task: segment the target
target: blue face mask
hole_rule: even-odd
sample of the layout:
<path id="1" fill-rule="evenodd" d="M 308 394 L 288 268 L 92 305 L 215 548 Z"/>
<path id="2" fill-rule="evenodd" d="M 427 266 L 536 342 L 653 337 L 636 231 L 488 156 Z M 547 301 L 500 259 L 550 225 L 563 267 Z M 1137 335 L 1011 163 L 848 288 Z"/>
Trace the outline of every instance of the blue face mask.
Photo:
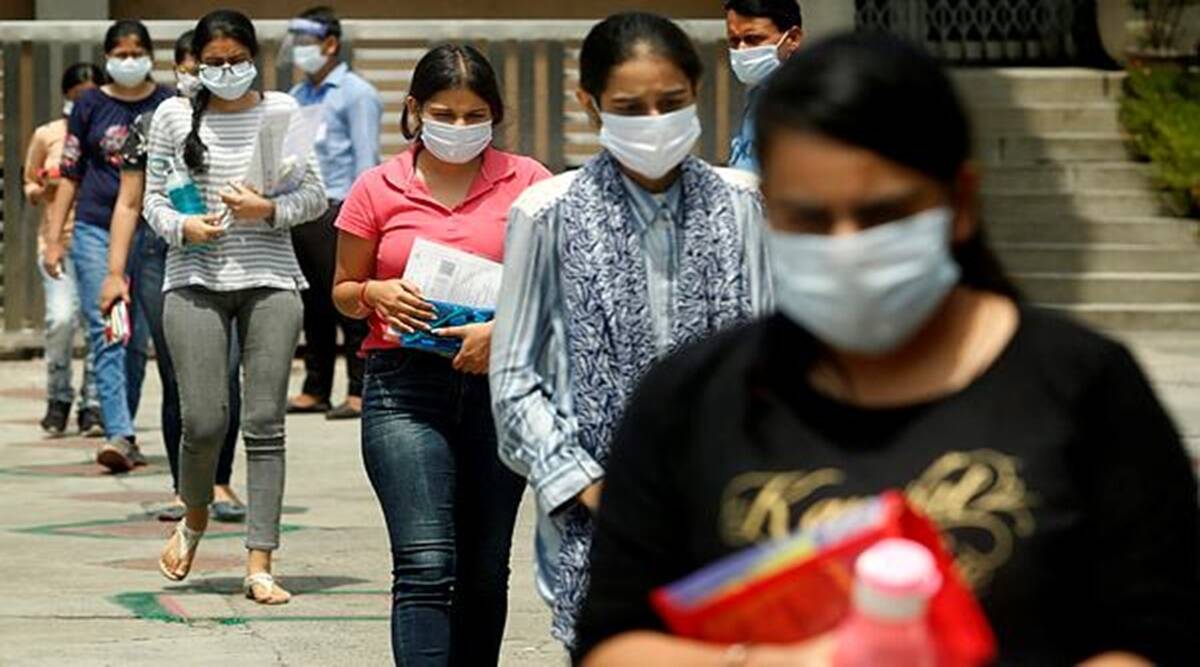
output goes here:
<path id="1" fill-rule="evenodd" d="M 776 301 L 779 311 L 834 349 L 855 353 L 877 355 L 892 351 L 911 339 L 930 318 L 958 282 L 961 270 L 949 252 L 953 212 L 948 208 L 935 208 L 851 235 L 832 236 L 769 231 L 769 245 Z"/>

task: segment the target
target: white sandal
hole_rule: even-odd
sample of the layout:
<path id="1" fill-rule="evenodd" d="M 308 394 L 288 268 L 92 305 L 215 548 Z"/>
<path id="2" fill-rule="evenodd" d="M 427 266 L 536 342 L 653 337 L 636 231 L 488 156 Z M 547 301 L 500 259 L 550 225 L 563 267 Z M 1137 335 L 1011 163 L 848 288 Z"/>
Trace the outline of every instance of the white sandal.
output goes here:
<path id="1" fill-rule="evenodd" d="M 187 562 L 187 566 L 182 575 L 177 574 L 169 568 L 164 559 L 160 557 L 159 566 L 160 572 L 170 581 L 182 581 L 188 576 L 194 559 L 193 555 L 199 542 L 205 532 L 193 530 L 186 526 L 186 520 L 180 520 L 176 525 L 173 537 L 177 537 L 176 557 L 179 563 Z"/>
<path id="2" fill-rule="evenodd" d="M 292 595 L 278 586 L 272 574 L 267 572 L 260 572 L 255 574 L 247 576 L 244 580 L 244 590 L 246 598 L 254 601 L 259 604 L 270 605 L 276 605 L 285 604 L 290 601 Z M 267 594 L 265 598 L 261 599 L 255 595 L 253 590 L 254 586 L 261 586 L 267 589 Z M 278 601 L 274 600 L 275 592 L 277 587 L 288 596 Z"/>

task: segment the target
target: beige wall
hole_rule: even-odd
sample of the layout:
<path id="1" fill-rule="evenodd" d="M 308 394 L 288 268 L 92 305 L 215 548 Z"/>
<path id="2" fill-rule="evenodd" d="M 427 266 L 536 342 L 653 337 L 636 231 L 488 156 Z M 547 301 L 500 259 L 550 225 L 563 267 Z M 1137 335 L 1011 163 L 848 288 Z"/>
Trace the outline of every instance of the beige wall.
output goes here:
<path id="1" fill-rule="evenodd" d="M 254 18 L 285 18 L 314 5 L 325 4 L 334 6 L 342 17 L 365 18 L 540 18 L 572 19 L 601 17 L 617 11 L 635 9 L 650 10 L 677 18 L 715 18 L 720 16 L 720 0 L 572 0 L 555 2 L 551 0 L 452 0 L 448 2 L 417 2 L 405 0 L 193 0 L 186 2 L 176 0 L 110 0 L 113 18 L 174 19 L 195 18 L 212 9 L 228 7 L 239 9 Z M 14 0 L 3 0 L 6 5 Z"/>

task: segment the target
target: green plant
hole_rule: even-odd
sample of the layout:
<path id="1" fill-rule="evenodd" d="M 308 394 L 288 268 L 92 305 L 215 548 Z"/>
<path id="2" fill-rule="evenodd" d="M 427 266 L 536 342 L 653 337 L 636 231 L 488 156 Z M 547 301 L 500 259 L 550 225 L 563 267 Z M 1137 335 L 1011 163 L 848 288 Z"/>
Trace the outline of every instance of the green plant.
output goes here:
<path id="1" fill-rule="evenodd" d="M 1139 46 L 1154 51 L 1163 51 L 1175 48 L 1182 24 L 1182 17 L 1187 6 L 1200 5 L 1200 0 L 1131 0 L 1130 4 L 1139 14 L 1144 23 L 1144 31 L 1139 37 Z"/>
<path id="2" fill-rule="evenodd" d="M 1179 66 L 1160 66 L 1130 70 L 1121 104 L 1120 116 L 1123 125 L 1133 139 L 1136 150 L 1154 164 L 1157 179 L 1166 188 L 1189 200 L 1192 212 L 1200 212 L 1200 71 Z"/>

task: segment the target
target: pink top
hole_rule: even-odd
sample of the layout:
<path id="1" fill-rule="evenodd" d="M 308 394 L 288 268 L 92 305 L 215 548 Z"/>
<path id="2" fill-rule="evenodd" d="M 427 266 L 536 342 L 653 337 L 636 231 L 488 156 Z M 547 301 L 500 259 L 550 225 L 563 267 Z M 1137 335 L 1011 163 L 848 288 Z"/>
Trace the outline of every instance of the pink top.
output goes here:
<path id="1" fill-rule="evenodd" d="M 463 202 L 451 209 L 434 199 L 427 186 L 415 173 L 416 146 L 358 177 L 343 204 L 335 226 L 342 231 L 377 243 L 376 260 L 372 278 L 378 280 L 402 277 L 414 240 L 419 237 L 502 262 L 508 212 L 512 204 L 527 187 L 550 176 L 550 172 L 536 160 L 490 148 L 485 151 L 480 171 Z M 384 338 L 385 323 L 375 315 L 370 318 L 370 333 L 363 345 L 363 350 L 396 348 L 400 345 Z"/>

